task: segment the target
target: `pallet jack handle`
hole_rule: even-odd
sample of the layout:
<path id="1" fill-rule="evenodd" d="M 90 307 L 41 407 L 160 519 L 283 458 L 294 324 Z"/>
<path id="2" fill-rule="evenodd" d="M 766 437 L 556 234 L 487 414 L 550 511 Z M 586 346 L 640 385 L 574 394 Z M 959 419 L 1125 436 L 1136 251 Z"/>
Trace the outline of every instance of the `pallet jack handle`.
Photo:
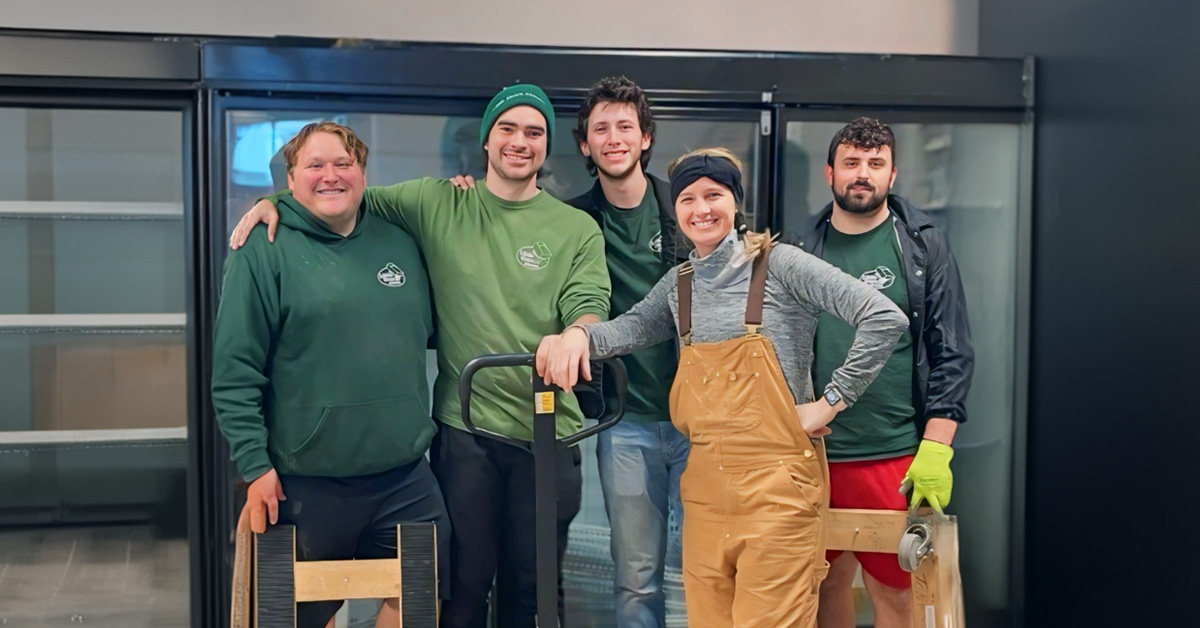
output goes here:
<path id="1" fill-rule="evenodd" d="M 498 354 L 478 357 L 470 361 L 465 365 L 459 381 L 459 397 L 463 422 L 468 432 L 501 441 L 531 452 L 533 443 L 480 429 L 471 420 L 470 400 L 472 392 L 472 381 L 476 372 L 484 368 L 534 366 L 535 358 L 534 354 Z M 563 446 L 570 446 L 610 428 L 621 419 L 624 413 L 627 385 L 627 373 L 623 363 L 618 357 L 592 361 L 592 372 L 599 373 L 602 367 L 608 367 L 604 375 L 612 377 L 617 397 L 616 407 L 606 407 L 603 415 L 596 417 L 597 423 L 572 435 L 557 440 Z M 557 386 L 547 386 L 534 374 L 533 389 L 534 394 L 545 392 L 562 392 Z M 582 380 L 577 388 L 584 388 L 589 384 Z"/>
<path id="2" fill-rule="evenodd" d="M 534 354 L 500 354 L 474 358 L 464 367 L 459 383 L 459 396 L 463 423 L 469 433 L 500 441 L 533 453 L 534 459 L 537 623 L 538 628 L 553 628 L 558 626 L 558 583 L 559 563 L 557 536 L 557 455 L 559 449 L 569 447 L 616 424 L 624 415 L 627 384 L 627 375 L 623 362 L 617 358 L 593 361 L 593 372 L 600 372 L 600 368 L 607 367 L 606 373 L 613 378 L 617 401 L 614 407 L 608 407 L 595 425 L 563 438 L 557 438 L 555 410 L 557 397 L 561 389 L 553 385 L 547 385 L 534 373 L 531 383 L 533 410 L 533 438 L 531 442 L 479 429 L 471 420 L 470 403 L 473 376 L 482 368 L 505 367 L 534 367 Z"/>

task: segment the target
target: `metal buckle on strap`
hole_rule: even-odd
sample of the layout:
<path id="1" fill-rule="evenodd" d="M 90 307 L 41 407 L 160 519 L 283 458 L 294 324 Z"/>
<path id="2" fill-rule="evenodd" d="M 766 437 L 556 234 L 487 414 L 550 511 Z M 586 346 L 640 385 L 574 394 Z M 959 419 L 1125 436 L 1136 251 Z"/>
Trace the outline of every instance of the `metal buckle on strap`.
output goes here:
<path id="1" fill-rule="evenodd" d="M 751 336 L 755 336 L 760 335 L 760 331 L 763 325 L 759 324 L 746 324 L 745 326 L 747 330 L 747 335 Z"/>

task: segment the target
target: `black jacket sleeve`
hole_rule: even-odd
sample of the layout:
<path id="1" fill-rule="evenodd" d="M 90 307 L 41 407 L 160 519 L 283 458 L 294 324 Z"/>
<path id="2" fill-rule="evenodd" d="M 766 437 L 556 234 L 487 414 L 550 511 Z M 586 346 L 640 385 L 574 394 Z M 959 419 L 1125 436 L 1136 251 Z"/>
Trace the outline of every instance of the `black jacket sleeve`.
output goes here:
<path id="1" fill-rule="evenodd" d="M 971 345 L 965 298 L 957 264 L 943 234 L 934 228 L 925 232 L 928 255 L 928 271 L 926 295 L 926 318 L 923 336 L 930 367 L 926 396 L 925 418 L 949 418 L 961 423 L 966 420 L 965 402 L 969 391 L 974 368 L 974 352 Z"/>

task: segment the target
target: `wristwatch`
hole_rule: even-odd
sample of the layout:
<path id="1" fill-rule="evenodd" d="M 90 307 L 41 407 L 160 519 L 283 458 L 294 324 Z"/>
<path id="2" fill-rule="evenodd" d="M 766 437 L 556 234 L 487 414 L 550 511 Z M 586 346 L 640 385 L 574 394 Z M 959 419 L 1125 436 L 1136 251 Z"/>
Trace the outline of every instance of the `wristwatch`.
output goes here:
<path id="1" fill-rule="evenodd" d="M 824 394 L 824 399 L 828 402 L 831 407 L 835 407 L 842 401 L 842 397 L 835 387 L 831 385 L 826 387 Z"/>

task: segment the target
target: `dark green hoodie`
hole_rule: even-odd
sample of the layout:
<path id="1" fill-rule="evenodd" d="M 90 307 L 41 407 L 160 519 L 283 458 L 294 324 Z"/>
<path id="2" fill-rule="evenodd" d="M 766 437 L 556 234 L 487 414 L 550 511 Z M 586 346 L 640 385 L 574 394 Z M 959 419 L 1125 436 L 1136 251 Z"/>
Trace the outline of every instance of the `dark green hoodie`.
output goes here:
<path id="1" fill-rule="evenodd" d="M 431 418 L 426 365 L 426 346 L 433 329 L 427 274 L 415 243 L 405 232 L 359 209 L 357 225 L 347 237 L 334 233 L 289 195 L 279 203 L 281 222 L 273 245 L 267 241 L 265 225 L 255 227 L 244 246 L 228 256 L 215 330 L 212 392 L 218 425 L 229 442 L 232 456 L 245 480 L 252 480 L 273 467 L 281 474 L 351 477 L 389 470 L 423 456 L 436 428 Z"/>

